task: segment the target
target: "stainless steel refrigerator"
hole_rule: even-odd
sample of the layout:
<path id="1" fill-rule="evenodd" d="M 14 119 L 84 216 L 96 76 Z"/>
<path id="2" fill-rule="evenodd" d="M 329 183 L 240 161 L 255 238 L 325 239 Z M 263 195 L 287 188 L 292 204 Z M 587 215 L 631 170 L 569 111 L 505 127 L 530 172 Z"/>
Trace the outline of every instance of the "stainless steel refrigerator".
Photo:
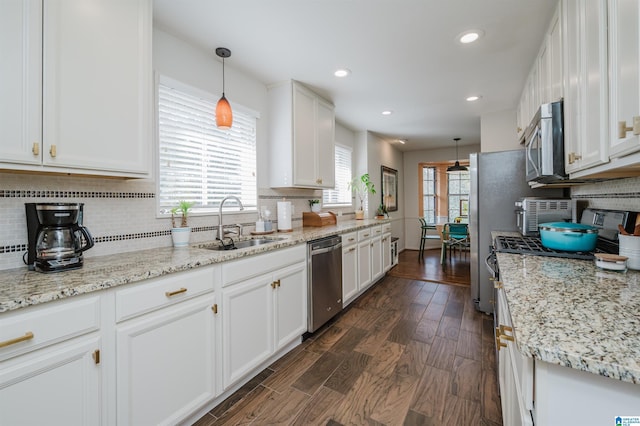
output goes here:
<path id="1" fill-rule="evenodd" d="M 471 296 L 475 302 L 476 309 L 488 313 L 493 313 L 493 282 L 489 281 L 489 273 L 485 266 L 485 260 L 490 253 L 490 247 L 493 243 L 491 236 L 491 230 L 517 231 L 515 209 L 515 201 L 523 196 L 563 197 L 563 190 L 559 188 L 545 188 L 531 189 L 525 179 L 525 150 L 520 150 L 470 154 L 470 178 L 469 223 L 471 259 Z"/>

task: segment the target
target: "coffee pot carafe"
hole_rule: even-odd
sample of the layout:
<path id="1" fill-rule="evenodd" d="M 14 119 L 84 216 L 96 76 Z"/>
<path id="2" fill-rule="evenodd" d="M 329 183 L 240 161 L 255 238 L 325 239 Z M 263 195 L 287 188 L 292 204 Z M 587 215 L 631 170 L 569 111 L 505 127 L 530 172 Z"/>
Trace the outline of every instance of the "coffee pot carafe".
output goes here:
<path id="1" fill-rule="evenodd" d="M 94 245 L 93 239 L 87 228 L 82 225 L 83 203 L 25 203 L 28 234 L 28 249 L 26 262 L 30 270 L 34 270 L 42 272 L 53 272 L 70 269 L 80 268 L 83 264 L 82 253 Z"/>

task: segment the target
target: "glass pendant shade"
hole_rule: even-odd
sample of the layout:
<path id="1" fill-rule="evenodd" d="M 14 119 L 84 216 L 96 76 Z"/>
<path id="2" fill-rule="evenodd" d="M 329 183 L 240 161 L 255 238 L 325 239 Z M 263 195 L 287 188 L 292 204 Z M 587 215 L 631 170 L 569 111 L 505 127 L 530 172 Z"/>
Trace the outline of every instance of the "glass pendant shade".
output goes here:
<path id="1" fill-rule="evenodd" d="M 217 104 L 215 112 L 216 120 L 216 124 L 218 128 L 225 130 L 232 128 L 233 116 L 231 107 L 223 92 L 223 94 Z"/>
<path id="2" fill-rule="evenodd" d="M 219 129 L 226 130 L 230 129 L 232 127 L 233 117 L 231 106 L 225 96 L 225 58 L 231 57 L 231 51 L 226 48 L 220 47 L 216 49 L 216 55 L 222 58 L 222 84 L 223 88 L 221 97 L 217 104 L 215 112 L 216 120 L 216 124 Z"/>

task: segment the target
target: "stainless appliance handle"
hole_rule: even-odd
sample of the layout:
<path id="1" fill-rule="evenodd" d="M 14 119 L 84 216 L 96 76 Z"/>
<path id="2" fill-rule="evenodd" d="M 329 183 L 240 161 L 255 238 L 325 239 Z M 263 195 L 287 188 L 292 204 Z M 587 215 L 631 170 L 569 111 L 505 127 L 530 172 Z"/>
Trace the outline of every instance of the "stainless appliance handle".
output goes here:
<path id="1" fill-rule="evenodd" d="M 490 253 L 485 259 L 485 264 L 487 268 L 487 270 L 491 272 L 491 274 L 495 277 L 497 276 L 497 272 L 489 262 L 491 258 L 495 257 L 495 253 L 492 249 Z"/>
<path id="2" fill-rule="evenodd" d="M 531 164 L 533 167 L 535 171 L 536 176 L 539 176 L 540 173 L 538 168 L 531 156 L 532 142 L 534 139 L 538 137 L 539 129 L 537 126 L 535 130 L 532 135 L 532 136 L 527 144 L 526 152 L 527 154 L 527 164 Z"/>
<path id="3" fill-rule="evenodd" d="M 342 248 L 342 244 L 341 242 L 337 244 L 329 247 L 311 250 L 311 254 L 312 256 L 337 250 Z"/>

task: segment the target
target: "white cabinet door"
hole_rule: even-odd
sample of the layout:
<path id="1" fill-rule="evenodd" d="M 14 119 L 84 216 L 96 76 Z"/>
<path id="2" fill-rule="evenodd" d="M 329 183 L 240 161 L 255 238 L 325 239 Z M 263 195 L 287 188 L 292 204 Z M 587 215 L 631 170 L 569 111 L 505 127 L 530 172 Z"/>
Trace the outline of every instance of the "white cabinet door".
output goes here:
<path id="1" fill-rule="evenodd" d="M 315 139 L 316 137 L 315 110 L 316 98 L 312 93 L 300 86 L 294 84 L 293 93 L 294 110 L 293 129 L 293 135 L 294 141 L 293 148 L 294 154 L 293 158 L 294 178 L 295 185 L 314 187 L 318 185 L 317 180 Z"/>
<path id="2" fill-rule="evenodd" d="M 277 284 L 275 295 L 275 321 L 276 325 L 275 332 L 275 350 L 280 349 L 301 336 L 307 331 L 307 286 L 306 275 L 307 271 L 305 263 L 300 263 L 279 271 L 274 274 L 274 280 Z"/>
<path id="3" fill-rule="evenodd" d="M 330 104 L 318 98 L 316 106 L 316 126 L 317 130 L 315 150 L 317 177 L 317 184 L 324 188 L 334 189 L 335 185 L 335 126 L 334 107 Z"/>
<path id="4" fill-rule="evenodd" d="M 6 361 L 0 370 L 0 423 L 10 425 L 32 424 L 37 425 L 101 425 L 101 405 L 102 365 L 95 362 L 94 353 L 101 348 L 101 340 L 99 336 L 94 335 L 78 338 L 19 357 Z"/>
<path id="5" fill-rule="evenodd" d="M 358 268 L 357 245 L 343 246 L 342 251 L 343 302 L 343 307 L 346 307 L 358 293 Z"/>
<path id="6" fill-rule="evenodd" d="M 117 366 L 117 421 L 118 425 L 174 424 L 190 415 L 202 405 L 217 396 L 215 374 L 217 362 L 215 343 L 215 316 L 213 308 L 216 302 L 214 294 L 211 293 L 122 323 L 116 328 Z"/>
<path id="7" fill-rule="evenodd" d="M 607 162 L 609 158 L 608 149 L 607 63 L 606 0 L 565 0 L 564 4 L 566 29 L 565 84 L 564 118 L 565 122 L 565 167 L 567 172 L 572 173 Z"/>
<path id="8" fill-rule="evenodd" d="M 272 285 L 273 281 L 271 274 L 266 277 L 259 277 L 224 288 L 222 292 L 223 344 L 223 357 L 224 385 L 225 389 L 268 358 L 274 351 L 274 315 L 273 310 L 275 289 Z"/>
<path id="9" fill-rule="evenodd" d="M 42 2 L 38 0 L 2 0 L 0 4 L 0 51 L 3 55 L 0 64 L 0 125 L 2 132 L 2 143 L 0 143 L 0 162 L 41 165 L 42 131 L 41 101 L 42 97 Z"/>
<path id="10" fill-rule="evenodd" d="M 55 2 L 44 2 L 43 57 L 44 66 L 43 81 L 43 135 L 44 139 L 43 164 L 47 166 L 84 169 L 144 176 L 150 172 L 152 75 L 151 60 L 151 0 L 66 0 Z"/>
<path id="11" fill-rule="evenodd" d="M 388 233 L 383 235 L 382 240 L 382 267 L 383 273 L 387 272 L 391 268 L 392 264 L 392 259 L 391 238 L 391 234 Z"/>
<path id="12" fill-rule="evenodd" d="M 371 274 L 373 282 L 377 281 L 384 273 L 383 267 L 382 240 L 382 236 L 378 236 L 371 239 Z"/>
<path id="13" fill-rule="evenodd" d="M 562 6 L 562 2 L 559 2 L 557 9 L 551 24 L 547 41 L 549 51 L 549 57 L 550 61 L 549 68 L 549 96 L 547 102 L 554 102 L 563 99 L 563 57 L 564 53 L 563 48 L 563 22 L 562 17 L 563 11 Z"/>
<path id="14" fill-rule="evenodd" d="M 362 290 L 367 287 L 372 283 L 371 266 L 371 239 L 367 239 L 359 242 L 357 247 L 358 261 L 358 291 Z"/>
<path id="15" fill-rule="evenodd" d="M 610 89 L 610 153 L 612 157 L 622 156 L 640 150 L 640 136 L 632 131 L 625 131 L 623 137 L 618 134 L 619 122 L 625 122 L 625 127 L 633 127 L 634 118 L 640 128 L 640 2 L 633 0 L 608 1 L 609 31 Z"/>

